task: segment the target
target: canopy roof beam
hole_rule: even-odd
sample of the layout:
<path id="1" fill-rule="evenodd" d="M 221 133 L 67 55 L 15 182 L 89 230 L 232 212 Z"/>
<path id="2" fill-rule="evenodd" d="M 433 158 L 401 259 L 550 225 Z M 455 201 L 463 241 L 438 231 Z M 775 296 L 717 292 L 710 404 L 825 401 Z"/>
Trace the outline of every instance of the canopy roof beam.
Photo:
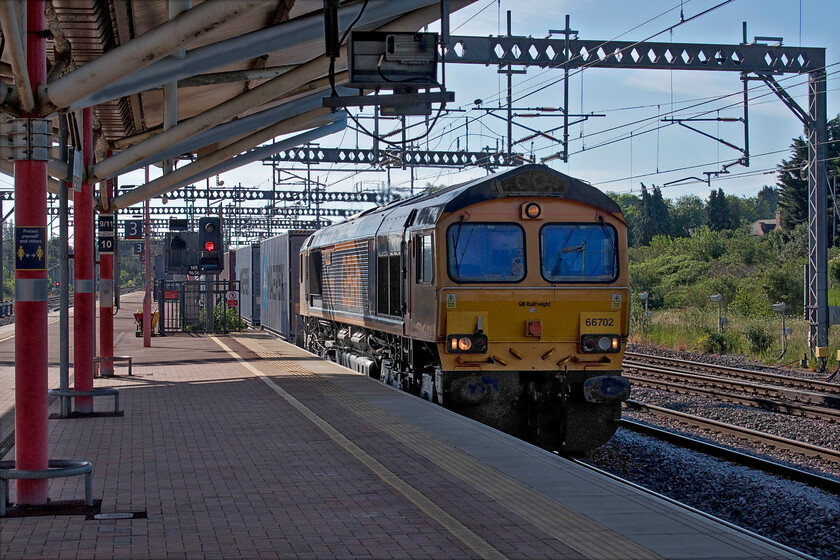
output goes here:
<path id="1" fill-rule="evenodd" d="M 82 99 L 91 95 L 171 54 L 221 24 L 237 18 L 262 5 L 273 3 L 269 0 L 238 0 L 234 2 L 205 2 L 183 13 L 176 18 L 160 25 L 138 37 L 46 85 L 39 87 L 40 111 L 42 115 L 50 114 L 57 108 L 67 108 Z M 94 103 L 72 108 L 91 107 Z M 159 84 L 175 81 L 167 78 Z M 5 5 L 11 2 L 1 2 Z"/>
<path id="2" fill-rule="evenodd" d="M 11 57 L 11 64 L 19 94 L 21 109 L 25 112 L 31 112 L 35 107 L 34 93 L 27 70 L 26 49 L 24 42 L 22 19 L 15 6 L 24 5 L 11 1 L 1 1 L 0 6 L 0 23 L 8 51 Z"/>
<path id="3" fill-rule="evenodd" d="M 328 109 L 318 108 L 272 125 L 194 162 L 174 170 L 170 173 L 147 183 L 127 193 L 116 197 L 113 202 L 113 206 L 118 209 L 127 207 L 151 198 L 165 194 L 190 180 L 201 172 L 213 167 L 278 136 L 290 133 L 304 128 L 313 121 L 328 113 Z"/>
<path id="4" fill-rule="evenodd" d="M 168 52 L 156 58 L 154 64 L 133 66 L 136 71 L 126 72 L 107 81 L 103 81 L 93 89 L 89 89 L 68 103 L 71 109 L 83 108 L 144 91 L 161 87 L 164 83 L 169 83 L 278 51 L 321 40 L 323 33 L 323 15 L 315 14 L 223 41 L 188 51 L 184 58 L 164 57 Z M 396 2 L 389 0 L 371 0 L 355 28 L 380 25 L 414 10 L 437 4 L 437 0 L 403 0 Z M 359 13 L 362 3 L 341 9 L 339 15 L 342 29 L 346 29 Z M 207 4 L 240 5 L 236 2 L 206 2 L 189 11 L 192 12 Z M 159 29 L 172 24 L 163 24 Z M 131 44 L 116 49 L 122 50 Z"/>

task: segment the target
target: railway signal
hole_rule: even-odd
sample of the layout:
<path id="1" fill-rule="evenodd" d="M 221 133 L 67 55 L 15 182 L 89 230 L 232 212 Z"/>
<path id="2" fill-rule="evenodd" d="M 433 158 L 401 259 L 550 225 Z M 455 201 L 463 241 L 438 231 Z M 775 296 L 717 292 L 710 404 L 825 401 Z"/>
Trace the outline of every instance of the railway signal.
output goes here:
<path id="1" fill-rule="evenodd" d="M 223 242 L 222 235 L 221 218 L 217 217 L 204 217 L 199 219 L 199 266 L 202 273 L 220 273 L 223 269 L 224 265 L 223 258 Z"/>

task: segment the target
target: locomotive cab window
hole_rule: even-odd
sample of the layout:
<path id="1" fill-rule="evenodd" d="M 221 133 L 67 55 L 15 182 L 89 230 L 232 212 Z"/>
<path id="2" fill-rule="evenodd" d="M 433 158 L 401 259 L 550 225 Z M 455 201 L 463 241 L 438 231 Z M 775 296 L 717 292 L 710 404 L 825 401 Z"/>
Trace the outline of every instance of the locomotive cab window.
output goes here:
<path id="1" fill-rule="evenodd" d="M 433 279 L 433 262 L 432 235 L 423 235 L 417 237 L 415 246 L 416 254 L 416 283 L 432 283 Z"/>
<path id="2" fill-rule="evenodd" d="M 540 256 L 542 276 L 549 282 L 601 282 L 605 283 L 614 281 L 618 274 L 617 233 L 614 227 L 606 224 L 547 224 L 540 229 Z"/>
<path id="3" fill-rule="evenodd" d="M 402 285 L 401 246 L 401 236 L 378 236 L 376 245 L 377 259 L 376 275 L 377 279 L 377 314 L 395 316 L 402 316 L 402 302 L 401 289 Z"/>
<path id="4" fill-rule="evenodd" d="M 312 295 L 322 295 L 322 256 L 321 251 L 313 251 L 309 253 L 306 271 L 308 282 L 309 293 Z"/>
<path id="5" fill-rule="evenodd" d="M 447 231 L 447 267 L 450 278 L 457 282 L 482 282 L 515 283 L 524 279 L 526 273 L 525 264 L 525 236 L 523 228 L 517 224 L 489 223 L 466 223 L 460 222 L 450 226 Z"/>

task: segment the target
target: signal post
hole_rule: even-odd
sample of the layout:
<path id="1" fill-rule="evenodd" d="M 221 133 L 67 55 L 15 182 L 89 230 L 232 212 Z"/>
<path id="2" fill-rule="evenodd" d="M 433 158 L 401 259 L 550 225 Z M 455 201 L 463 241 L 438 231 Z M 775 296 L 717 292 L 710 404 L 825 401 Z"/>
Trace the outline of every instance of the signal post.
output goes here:
<path id="1" fill-rule="evenodd" d="M 211 275 L 215 278 L 223 269 L 223 247 L 221 217 L 208 216 L 199 219 L 199 271 L 205 275 L 205 331 L 210 332 L 215 330 L 214 318 L 215 310 L 215 303 L 213 297 L 213 282 Z"/>

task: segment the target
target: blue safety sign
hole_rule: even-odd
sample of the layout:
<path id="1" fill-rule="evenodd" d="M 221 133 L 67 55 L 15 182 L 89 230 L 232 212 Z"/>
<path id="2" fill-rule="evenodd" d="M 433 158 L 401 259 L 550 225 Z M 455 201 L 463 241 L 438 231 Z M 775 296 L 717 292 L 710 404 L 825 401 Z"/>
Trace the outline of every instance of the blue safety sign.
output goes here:
<path id="1" fill-rule="evenodd" d="M 27 227 L 23 226 L 15 226 L 15 270 L 36 270 L 41 271 L 46 270 L 46 227 L 42 226 Z"/>

